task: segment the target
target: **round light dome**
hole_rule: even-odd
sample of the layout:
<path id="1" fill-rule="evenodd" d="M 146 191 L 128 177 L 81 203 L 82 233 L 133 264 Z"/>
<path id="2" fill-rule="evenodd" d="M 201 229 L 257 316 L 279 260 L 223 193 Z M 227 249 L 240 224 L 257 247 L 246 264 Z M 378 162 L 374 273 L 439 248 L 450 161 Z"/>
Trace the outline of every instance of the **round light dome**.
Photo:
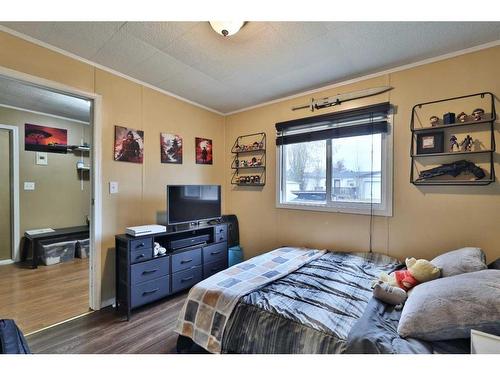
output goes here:
<path id="1" fill-rule="evenodd" d="M 219 34 L 225 36 L 230 36 L 236 34 L 241 28 L 244 24 L 244 22 L 240 21 L 209 21 L 210 24 L 213 29 Z"/>

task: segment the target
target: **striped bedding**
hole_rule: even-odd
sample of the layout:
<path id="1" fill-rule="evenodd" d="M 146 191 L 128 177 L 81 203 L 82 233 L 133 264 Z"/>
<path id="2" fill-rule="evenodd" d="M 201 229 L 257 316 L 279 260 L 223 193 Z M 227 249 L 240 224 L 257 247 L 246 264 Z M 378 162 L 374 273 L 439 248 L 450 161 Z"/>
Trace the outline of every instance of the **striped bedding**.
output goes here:
<path id="1" fill-rule="evenodd" d="M 371 281 L 382 272 L 390 272 L 402 265 L 395 259 L 378 253 L 351 253 L 329 252 L 319 258 L 305 265 L 294 272 L 240 298 L 226 326 L 222 343 L 222 353 L 343 353 L 346 348 L 346 340 L 350 330 L 356 321 L 363 313 L 372 295 Z"/>

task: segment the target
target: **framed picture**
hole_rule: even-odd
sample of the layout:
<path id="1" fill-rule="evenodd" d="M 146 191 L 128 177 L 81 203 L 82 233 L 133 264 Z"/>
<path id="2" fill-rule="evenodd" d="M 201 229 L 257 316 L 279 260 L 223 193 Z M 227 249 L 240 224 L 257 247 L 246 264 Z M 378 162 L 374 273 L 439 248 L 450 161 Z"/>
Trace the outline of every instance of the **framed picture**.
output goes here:
<path id="1" fill-rule="evenodd" d="M 161 153 L 161 163 L 182 164 L 182 138 L 178 135 L 171 134 L 167 133 L 160 133 Z"/>
<path id="2" fill-rule="evenodd" d="M 213 164 L 213 155 L 212 140 L 203 138 L 196 137 L 195 142 L 195 152 L 196 164 L 209 164 L 209 165 Z"/>
<path id="3" fill-rule="evenodd" d="M 25 126 L 25 150 L 28 151 L 48 152 L 59 153 L 67 153 L 67 130 L 65 129 L 56 128 L 26 123 Z"/>
<path id="4" fill-rule="evenodd" d="M 440 131 L 435 131 L 431 132 L 419 133 L 417 135 L 417 154 L 444 153 L 444 132 Z"/>
<path id="5" fill-rule="evenodd" d="M 115 126 L 114 160 L 127 162 L 138 163 L 143 164 L 144 144 L 144 132 L 140 130 L 137 130 L 120 126 Z"/>

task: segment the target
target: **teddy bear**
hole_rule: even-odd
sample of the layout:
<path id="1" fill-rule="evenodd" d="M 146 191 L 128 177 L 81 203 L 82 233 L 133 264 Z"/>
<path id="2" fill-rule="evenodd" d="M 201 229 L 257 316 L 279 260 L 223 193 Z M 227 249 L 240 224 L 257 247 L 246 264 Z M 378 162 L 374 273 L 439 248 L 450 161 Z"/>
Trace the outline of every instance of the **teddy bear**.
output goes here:
<path id="1" fill-rule="evenodd" d="M 421 283 L 433 280 L 439 277 L 441 272 L 439 268 L 435 266 L 430 262 L 424 259 L 407 258 L 405 262 L 407 269 L 395 271 L 389 275 L 383 272 L 380 276 L 378 280 L 382 281 L 392 286 L 400 288 L 406 291 Z"/>

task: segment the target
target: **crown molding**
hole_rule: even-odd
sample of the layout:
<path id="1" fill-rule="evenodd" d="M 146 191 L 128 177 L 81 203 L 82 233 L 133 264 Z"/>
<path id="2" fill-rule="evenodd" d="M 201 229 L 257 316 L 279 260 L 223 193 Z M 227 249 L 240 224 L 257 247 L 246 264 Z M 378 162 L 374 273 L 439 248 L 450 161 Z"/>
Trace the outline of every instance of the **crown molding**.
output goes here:
<path id="1" fill-rule="evenodd" d="M 3 25 L 0 25 L 0 31 L 2 31 L 29 42 L 48 49 L 73 59 L 87 64 L 99 69 L 133 82 L 156 91 L 192 105 L 217 114 L 224 117 L 224 113 L 188 99 L 140 80 L 132 77 L 108 67 L 102 65 L 55 46 L 9 28 Z"/>

